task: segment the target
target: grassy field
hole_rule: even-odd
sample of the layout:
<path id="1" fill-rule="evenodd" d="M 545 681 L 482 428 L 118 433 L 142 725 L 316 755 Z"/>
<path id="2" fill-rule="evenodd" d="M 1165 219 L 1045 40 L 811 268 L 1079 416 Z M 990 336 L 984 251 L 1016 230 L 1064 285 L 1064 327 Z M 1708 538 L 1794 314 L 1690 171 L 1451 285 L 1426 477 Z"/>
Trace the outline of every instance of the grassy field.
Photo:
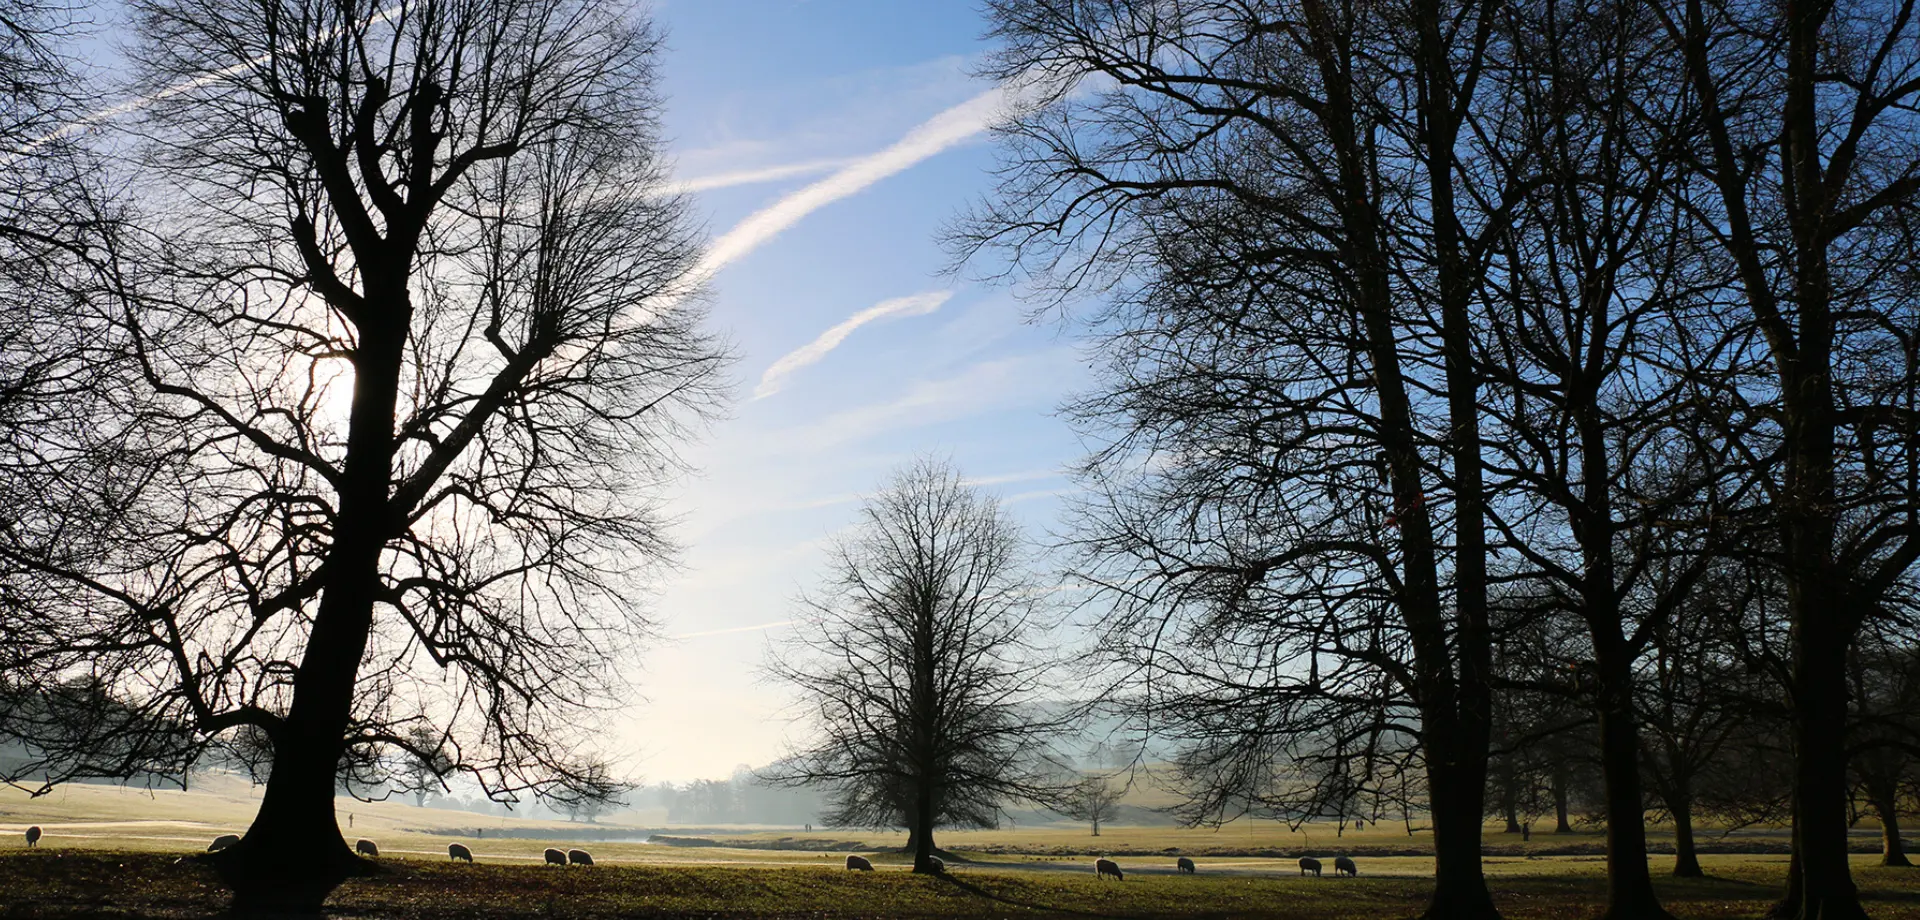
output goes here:
<path id="1" fill-rule="evenodd" d="M 900 870 L 858 874 L 827 867 L 622 866 L 554 867 L 384 859 L 380 876 L 347 882 L 327 905 L 333 916 L 429 920 L 440 918 L 789 917 L 919 917 L 926 918 L 1051 917 L 1235 917 L 1327 920 L 1413 916 L 1428 892 L 1426 879 L 1364 876 L 1358 879 L 1226 875 L 1205 866 L 1197 877 L 1133 872 L 1125 882 L 1098 882 L 1090 872 L 1024 872 L 989 866 L 959 866 L 945 878 L 918 877 Z M 213 916 L 224 905 L 225 895 L 206 869 L 158 853 L 86 850 L 11 851 L 0 856 L 0 918 L 74 917 L 179 918 Z M 1595 913 L 1602 879 L 1593 863 L 1543 858 L 1493 865 L 1496 902 L 1508 917 L 1560 920 Z M 1661 894 L 1675 914 L 1690 918 L 1758 916 L 1777 892 L 1784 863 L 1768 857 L 1737 856 L 1711 859 L 1708 880 L 1661 880 Z M 1920 871 L 1879 869 L 1861 864 L 1859 874 L 1873 917 L 1920 918 Z"/>
<path id="2" fill-rule="evenodd" d="M 354 816 L 348 839 L 367 837 L 380 845 L 382 873 L 344 885 L 329 906 L 334 915 L 374 918 L 710 916 L 727 917 L 988 917 L 1021 916 L 1358 918 L 1413 916 L 1424 902 L 1433 870 L 1426 836 L 1394 825 L 1337 835 L 1332 828 L 1243 821 L 1218 830 L 1115 826 L 1093 839 L 1084 826 L 1060 824 L 941 834 L 940 844 L 956 856 L 948 879 L 923 879 L 905 871 L 898 834 L 743 827 L 665 829 L 693 846 L 640 842 L 647 829 L 471 814 L 395 802 L 341 802 L 340 812 Z M 214 835 L 244 830 L 259 791 L 229 778 L 185 792 L 71 785 L 35 800 L 13 790 L 0 791 L 0 917 L 203 917 L 219 912 L 226 896 L 204 867 L 178 858 L 201 850 Z M 1487 866 L 1500 907 L 1509 917 L 1561 920 L 1593 915 L 1602 900 L 1604 864 L 1596 834 L 1518 836 L 1489 833 Z M 1708 880 L 1665 879 L 1671 857 L 1652 858 L 1664 898 L 1680 917 L 1757 917 L 1780 891 L 1787 860 L 1779 854 L 1752 852 L 1704 855 Z M 1864 853 L 1855 862 L 1874 917 L 1920 919 L 1920 870 L 1882 870 Z M 1301 853 L 1354 853 L 1362 867 L 1359 879 L 1300 879 L 1295 861 Z M 541 866 L 546 846 L 583 846 L 595 854 L 595 868 Z M 1129 870 L 1125 883 L 1099 882 L 1092 873 L 1093 854 L 1113 855 Z M 847 851 L 874 853 L 881 871 L 868 875 L 840 869 Z M 450 841 L 470 845 L 480 864 L 451 864 L 445 857 Z M 1729 841 L 1749 850 L 1779 847 L 1782 837 L 1744 835 Z M 1202 873 L 1189 877 L 1172 873 L 1175 853 L 1196 857 Z M 40 849 L 27 850 L 19 833 L 32 823 L 47 831 Z"/>

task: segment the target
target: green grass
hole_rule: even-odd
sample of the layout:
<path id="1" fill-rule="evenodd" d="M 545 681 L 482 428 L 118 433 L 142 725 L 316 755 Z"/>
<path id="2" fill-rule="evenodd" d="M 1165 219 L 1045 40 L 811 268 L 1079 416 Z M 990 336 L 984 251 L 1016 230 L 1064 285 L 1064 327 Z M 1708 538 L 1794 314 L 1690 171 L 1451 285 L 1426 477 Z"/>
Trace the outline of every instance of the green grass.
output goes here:
<path id="1" fill-rule="evenodd" d="M 902 871 L 851 873 L 838 868 L 623 865 L 585 868 L 383 859 L 381 875 L 344 884 L 327 906 L 333 916 L 419 920 L 444 918 L 785 917 L 900 917 L 945 918 L 1033 917 L 1231 917 L 1333 920 L 1414 916 L 1424 902 L 1431 882 L 1421 877 L 1301 878 L 1282 875 L 1226 875 L 1204 862 L 1197 877 L 1132 872 L 1125 882 L 1098 881 L 1090 871 L 1021 871 L 1005 865 L 961 865 L 947 878 L 918 877 Z M 135 918 L 206 917 L 221 911 L 227 897 L 207 868 L 152 852 L 51 849 L 0 853 L 0 918 L 95 916 Z M 1508 917 L 1559 920 L 1595 915 L 1603 897 L 1603 877 L 1594 861 L 1545 858 L 1498 861 L 1490 865 L 1497 904 Z M 1677 916 L 1690 918 L 1758 916 L 1778 893 L 1784 865 L 1774 859 L 1727 857 L 1711 861 L 1708 880 L 1659 880 L 1662 897 Z M 1888 870 L 1861 864 L 1856 873 L 1874 917 L 1920 919 L 1920 870 Z"/>

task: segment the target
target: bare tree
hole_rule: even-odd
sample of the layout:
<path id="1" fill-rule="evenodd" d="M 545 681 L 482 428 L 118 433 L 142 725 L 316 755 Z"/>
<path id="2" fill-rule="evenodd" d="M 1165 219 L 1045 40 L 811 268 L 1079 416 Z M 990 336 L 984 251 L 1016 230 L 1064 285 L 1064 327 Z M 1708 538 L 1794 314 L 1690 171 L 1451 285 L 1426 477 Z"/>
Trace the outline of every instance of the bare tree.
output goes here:
<path id="1" fill-rule="evenodd" d="M 1497 83 L 1500 7 L 1472 1 L 1392 4 L 997 0 L 988 5 L 1003 46 L 990 72 L 1033 87 L 1042 102 L 1002 127 L 1008 156 L 998 197 L 955 234 L 963 252 L 998 249 L 1041 296 L 1111 294 L 1112 308 L 1089 318 L 1111 361 L 1100 391 L 1075 408 L 1107 447 L 1090 462 L 1083 567 L 1122 611 L 1102 632 L 1106 656 L 1125 675 L 1113 692 L 1193 746 L 1195 799 L 1302 815 L 1343 807 L 1257 787 L 1274 780 L 1337 797 L 1386 786 L 1360 766 L 1390 769 L 1420 757 L 1436 842 L 1436 880 L 1429 916 L 1495 916 L 1479 858 L 1492 694 L 1488 600 L 1488 506 L 1477 298 L 1510 204 L 1526 186 L 1474 164 L 1525 150 L 1490 150 L 1516 98 Z M 1329 758 L 1309 771 L 1274 770 L 1274 754 L 1303 755 L 1314 738 Z"/>
<path id="2" fill-rule="evenodd" d="M 1104 776 L 1087 776 L 1075 785 L 1066 800 L 1062 813 L 1072 818 L 1091 823 L 1091 836 L 1100 836 L 1100 826 L 1117 815 L 1121 792 L 1113 788 L 1109 779 Z"/>
<path id="3" fill-rule="evenodd" d="M 1772 421 L 1777 463 L 1766 472 L 1793 639 L 1787 696 L 1792 700 L 1794 860 L 1778 916 L 1853 918 L 1865 916 L 1847 862 L 1847 781 L 1845 757 L 1848 652 L 1880 593 L 1920 560 L 1920 534 L 1912 528 L 1913 378 L 1911 366 L 1914 302 L 1900 290 L 1912 250 L 1911 226 L 1920 195 L 1920 135 L 1914 104 L 1920 97 L 1919 27 L 1911 0 L 1794 3 L 1782 8 L 1714 0 L 1655 6 L 1685 67 L 1682 85 L 1695 117 L 1667 124 L 1669 145 L 1686 152 L 1695 177 L 1684 200 L 1729 268 L 1730 299 L 1740 306 L 1773 373 L 1750 383 Z"/>
<path id="4" fill-rule="evenodd" d="M 857 532 L 831 549 L 828 574 L 819 593 L 802 599 L 805 619 L 769 670 L 798 693 L 807 741 L 769 772 L 769 780 L 790 785 L 824 785 L 832 794 L 828 823 L 906 826 L 917 872 L 931 872 L 936 827 L 994 824 L 1005 801 L 1059 802 L 1063 765 L 1050 746 L 1061 724 L 1041 710 L 1045 661 L 1035 641 L 1043 586 L 1023 561 L 1021 536 L 995 501 L 967 484 L 946 464 L 922 460 L 904 469 L 862 508 Z"/>
<path id="5" fill-rule="evenodd" d="M 383 8 L 342 0 L 155 0 L 137 5 L 142 41 L 135 56 L 151 97 L 139 197 L 144 229 L 110 265 L 112 285 L 97 302 L 101 338 L 127 357 L 132 380 L 91 439 L 14 479 L 35 498 L 5 535 L 7 680 L 30 691 L 82 683 L 119 702 L 119 725 L 41 722 L 29 744 L 44 755 L 6 779 L 37 782 L 189 765 L 212 744 L 267 741 L 273 758 L 262 807 L 241 843 L 213 857 L 241 912 L 310 911 L 360 863 L 343 841 L 333 814 L 336 778 L 392 756 L 447 759 L 498 798 L 528 791 L 565 801 L 600 793 L 581 713 L 619 700 L 615 662 L 646 629 L 639 584 L 670 549 L 653 509 L 653 486 L 675 469 L 674 446 L 716 397 L 722 356 L 700 330 L 693 271 L 700 249 L 682 200 L 660 193 L 653 32 L 612 2 L 427 2 Z M 422 751 L 410 729 L 423 724 L 447 743 Z"/>

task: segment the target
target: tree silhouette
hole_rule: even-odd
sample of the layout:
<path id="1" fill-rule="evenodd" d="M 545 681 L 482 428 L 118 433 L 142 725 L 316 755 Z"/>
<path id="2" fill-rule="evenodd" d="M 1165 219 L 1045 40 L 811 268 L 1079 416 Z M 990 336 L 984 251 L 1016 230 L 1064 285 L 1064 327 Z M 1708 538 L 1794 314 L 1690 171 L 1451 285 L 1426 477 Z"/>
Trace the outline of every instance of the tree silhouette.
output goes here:
<path id="1" fill-rule="evenodd" d="M 136 5 L 141 42 L 133 54 L 148 96 L 139 226 L 113 256 L 95 334 L 124 357 L 128 375 L 90 437 L 32 471 L 31 500 L 0 544 L 12 600 L 1 612 L 9 682 L 92 680 L 149 724 L 185 726 L 190 742 L 125 751 L 123 737 L 83 724 L 53 726 L 46 757 L 14 774 L 54 779 L 112 773 L 140 760 L 182 770 L 210 743 L 267 740 L 273 757 L 262 807 L 241 843 L 212 857 L 241 912 L 310 911 L 360 864 L 336 827 L 333 794 L 341 776 L 394 757 L 446 758 L 498 797 L 529 790 L 565 801 L 598 793 L 582 712 L 618 700 L 614 662 L 646 628 L 633 588 L 669 550 L 648 496 L 675 465 L 673 447 L 716 397 L 721 355 L 700 330 L 692 273 L 700 252 L 682 200 L 663 193 L 652 66 L 658 36 L 602 0 L 419 3 L 383 8 L 342 0 L 156 0 Z M 423 724 L 456 743 L 423 750 L 410 730 Z"/>
<path id="2" fill-rule="evenodd" d="M 900 471 L 884 489 L 864 503 L 856 533 L 833 546 L 821 591 L 803 599 L 805 622 L 795 628 L 792 641 L 770 664 L 773 675 L 796 690 L 808 740 L 766 774 L 776 783 L 825 786 L 831 795 L 828 823 L 907 826 L 917 872 L 933 872 L 934 830 L 942 826 L 991 826 L 1008 800 L 1057 803 L 1064 791 L 1063 766 L 1049 745 L 1061 724 L 1039 710 L 1045 662 L 1034 644 L 1042 585 L 1023 563 L 1019 533 L 994 500 L 980 493 L 945 464 L 922 460 Z"/>

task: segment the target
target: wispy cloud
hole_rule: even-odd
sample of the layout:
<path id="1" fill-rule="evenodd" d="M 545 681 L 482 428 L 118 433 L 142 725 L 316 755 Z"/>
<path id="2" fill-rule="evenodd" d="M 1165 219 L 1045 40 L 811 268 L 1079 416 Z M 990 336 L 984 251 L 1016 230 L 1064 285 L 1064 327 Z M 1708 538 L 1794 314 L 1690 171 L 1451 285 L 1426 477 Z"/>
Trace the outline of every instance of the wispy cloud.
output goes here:
<path id="1" fill-rule="evenodd" d="M 786 377 L 798 370 L 819 361 L 840 344 L 854 331 L 865 324 L 890 317 L 920 316 L 932 313 L 951 298 L 953 291 L 934 291 L 886 300 L 858 312 L 822 333 L 809 343 L 781 357 L 766 369 L 754 391 L 754 399 L 762 399 L 780 391 Z"/>
<path id="2" fill-rule="evenodd" d="M 217 70 L 198 75 L 145 96 L 132 98 L 85 115 L 27 143 L 17 150 L 0 157 L 0 166 L 9 165 L 20 157 L 29 155 L 48 143 L 65 138 L 102 123 L 140 111 L 156 103 L 243 73 L 268 61 L 272 55 L 264 54 Z M 402 5 L 397 4 L 377 12 L 368 20 L 368 24 L 386 24 L 402 9 Z M 334 29 L 322 33 L 322 40 L 333 37 Z"/>
<path id="3" fill-rule="evenodd" d="M 819 208 L 863 190 L 975 136 L 995 121 L 1008 106 L 1014 91 L 998 85 L 923 122 L 887 148 L 855 160 L 828 177 L 807 186 L 746 217 L 715 241 L 698 268 L 697 276 L 704 279 L 759 247 Z"/>
<path id="4" fill-rule="evenodd" d="M 1055 478 L 1060 478 L 1063 474 L 1058 470 L 1028 470 L 1011 473 L 977 477 L 968 477 L 963 481 L 965 485 L 976 487 L 999 485 Z"/>
<path id="5" fill-rule="evenodd" d="M 704 175 L 667 183 L 663 190 L 669 193 L 690 193 L 773 181 L 827 171 L 847 165 L 853 158 L 839 157 Z"/>
<path id="6" fill-rule="evenodd" d="M 799 450 L 817 451 L 865 439 L 879 433 L 937 424 L 1015 406 L 1052 403 L 1066 388 L 1076 365 L 1077 352 L 1068 346 L 984 361 L 965 367 L 952 376 L 915 382 L 897 397 L 889 401 L 850 408 L 769 438 L 786 457 Z"/>
<path id="7" fill-rule="evenodd" d="M 667 638 L 678 640 L 721 635 L 761 631 L 793 625 L 798 620 L 784 620 L 746 626 L 710 630 L 673 635 Z"/>

